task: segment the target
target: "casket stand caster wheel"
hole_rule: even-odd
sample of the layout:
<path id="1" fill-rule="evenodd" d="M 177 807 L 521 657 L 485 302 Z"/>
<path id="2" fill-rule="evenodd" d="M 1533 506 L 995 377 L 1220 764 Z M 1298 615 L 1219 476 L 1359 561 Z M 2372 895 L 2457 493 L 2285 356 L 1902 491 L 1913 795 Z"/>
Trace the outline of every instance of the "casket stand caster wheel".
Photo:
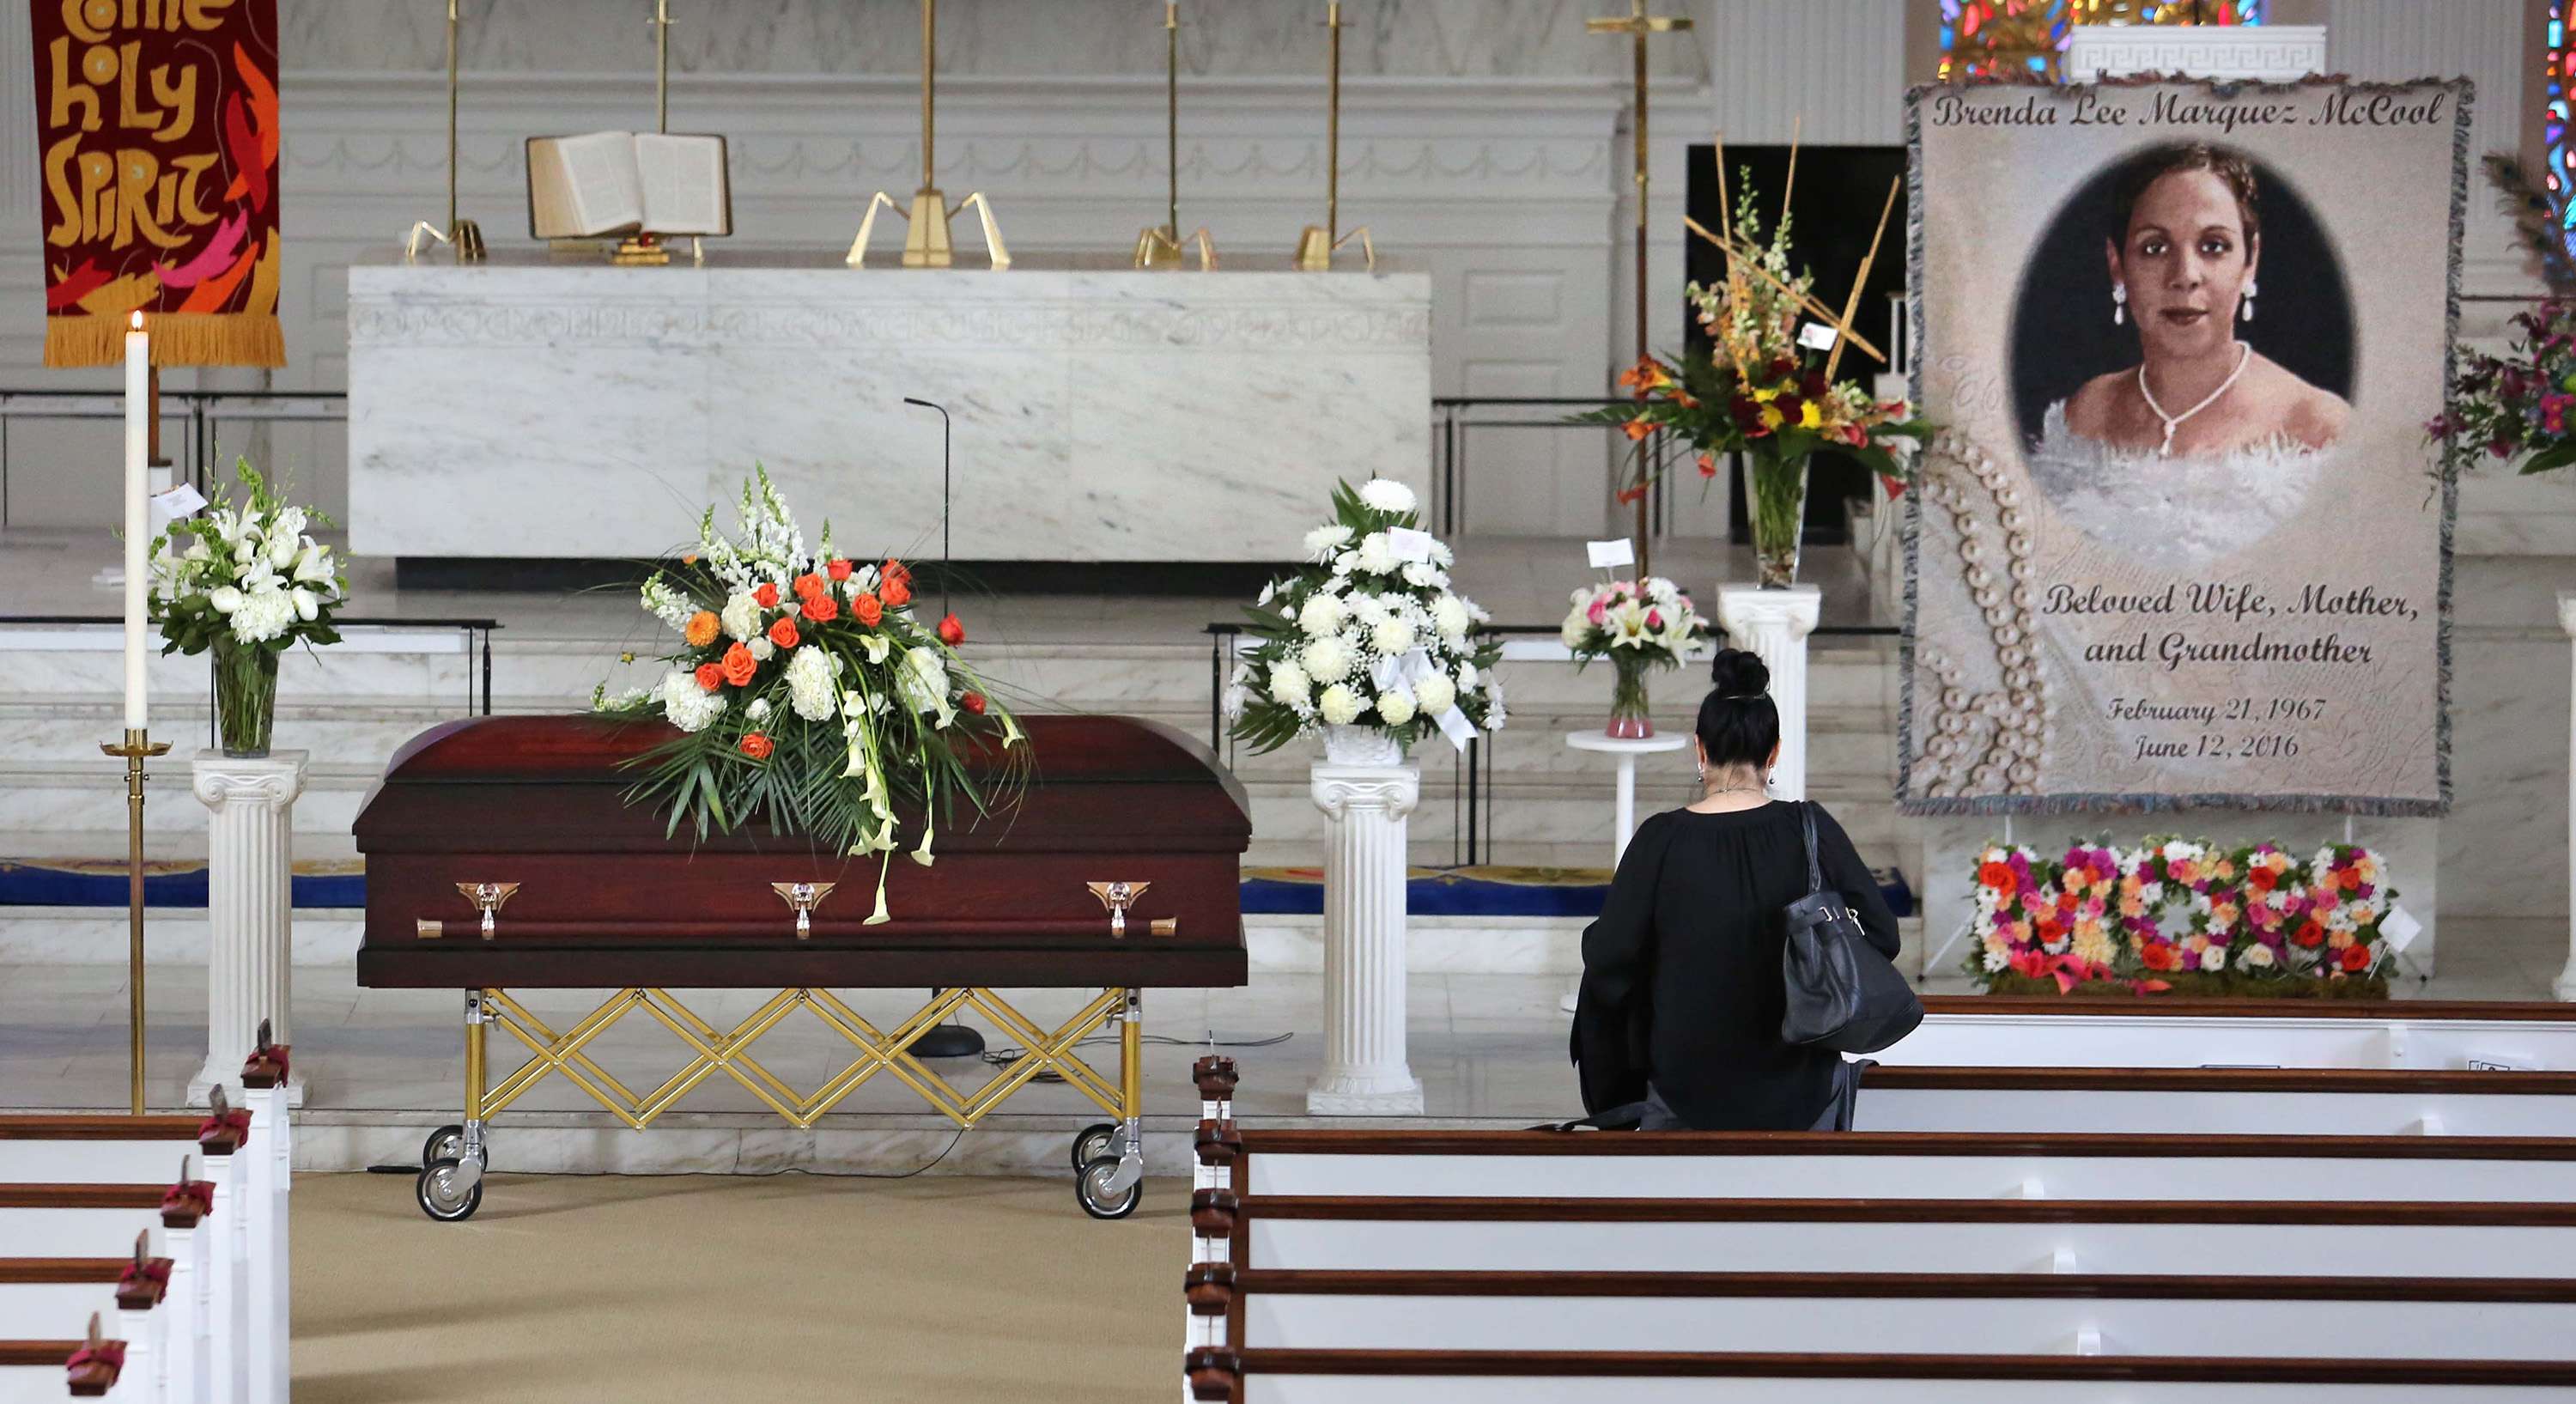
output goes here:
<path id="1" fill-rule="evenodd" d="M 1123 1189 L 1116 1188 L 1121 1177 L 1122 1160 L 1115 1154 L 1101 1154 L 1084 1163 L 1077 1175 L 1075 1187 L 1078 1201 L 1086 1213 L 1095 1218 L 1108 1220 L 1121 1219 L 1133 1213 L 1141 1202 L 1142 1186 L 1141 1166 L 1134 1179 L 1126 1183 Z"/>
<path id="2" fill-rule="evenodd" d="M 423 1212 L 432 1219 L 443 1222 L 457 1222 L 471 1217 L 479 1207 L 482 1197 L 481 1166 L 450 1157 L 431 1160 L 425 1164 L 416 1184 L 416 1198 Z"/>
<path id="3" fill-rule="evenodd" d="M 1079 1173 L 1094 1159 L 1111 1152 L 1112 1141 L 1118 1130 L 1116 1123 L 1097 1123 L 1083 1129 L 1071 1142 L 1071 1166 Z"/>
<path id="4" fill-rule="evenodd" d="M 464 1129 L 461 1125 L 449 1124 L 436 1129 L 424 1140 L 421 1159 L 424 1166 L 440 1160 L 462 1160 L 467 1152 Z M 488 1170 L 488 1144 L 477 1154 Z"/>

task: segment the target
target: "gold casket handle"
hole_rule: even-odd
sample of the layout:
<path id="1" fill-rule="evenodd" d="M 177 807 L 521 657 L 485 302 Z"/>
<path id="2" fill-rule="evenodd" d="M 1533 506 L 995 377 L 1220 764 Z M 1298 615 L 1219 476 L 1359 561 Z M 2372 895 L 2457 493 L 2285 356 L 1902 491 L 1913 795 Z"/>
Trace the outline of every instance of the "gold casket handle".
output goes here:
<path id="1" fill-rule="evenodd" d="M 455 884 L 457 891 L 476 907 L 480 914 L 480 935 L 486 942 L 495 938 L 497 913 L 520 888 L 520 883 L 460 882 Z M 423 931 L 422 935 L 435 934 Z"/>

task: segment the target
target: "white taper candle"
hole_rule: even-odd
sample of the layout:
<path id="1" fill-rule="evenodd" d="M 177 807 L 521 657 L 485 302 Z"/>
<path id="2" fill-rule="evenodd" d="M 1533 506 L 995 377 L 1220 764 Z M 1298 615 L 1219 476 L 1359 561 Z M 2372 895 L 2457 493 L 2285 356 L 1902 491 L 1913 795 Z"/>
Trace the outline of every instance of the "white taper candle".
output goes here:
<path id="1" fill-rule="evenodd" d="M 149 535 L 147 498 L 148 450 L 149 340 L 140 311 L 133 313 L 125 338 L 124 509 L 124 727 L 140 731 L 148 726 L 145 677 Z"/>

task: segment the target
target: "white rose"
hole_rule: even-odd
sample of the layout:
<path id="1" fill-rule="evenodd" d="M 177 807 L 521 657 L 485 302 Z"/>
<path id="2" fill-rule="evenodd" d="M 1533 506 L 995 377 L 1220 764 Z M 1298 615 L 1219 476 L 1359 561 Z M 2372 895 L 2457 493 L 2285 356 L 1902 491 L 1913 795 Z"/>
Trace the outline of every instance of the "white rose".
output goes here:
<path id="1" fill-rule="evenodd" d="M 810 721 L 823 721 L 833 716 L 838 694 L 831 658 L 824 649 L 817 647 L 799 648 L 792 654 L 785 670 L 785 677 L 790 689 L 791 707 L 798 716 Z"/>
<path id="2" fill-rule="evenodd" d="M 1401 689 L 1396 689 L 1380 695 L 1375 704 L 1379 714 L 1388 726 L 1400 726 L 1410 721 L 1416 715 L 1416 700 L 1411 694 Z"/>
<path id="3" fill-rule="evenodd" d="M 1348 675 L 1354 663 L 1352 652 L 1337 636 L 1328 635 L 1311 640 L 1305 645 L 1298 657 L 1305 671 L 1314 680 L 1329 683 L 1337 682 Z"/>
<path id="4" fill-rule="evenodd" d="M 746 591 L 731 594 L 720 614 L 720 621 L 726 636 L 738 641 L 747 641 L 761 634 L 761 608 L 752 594 Z"/>
<path id="5" fill-rule="evenodd" d="M 2225 947 L 2213 945 L 2201 953 L 2200 963 L 2204 971 L 2218 971 L 2224 967 L 2227 952 Z"/>
<path id="6" fill-rule="evenodd" d="M 1310 557 L 1320 558 L 1326 554 L 1337 551 L 1351 540 L 1353 534 L 1352 529 L 1347 526 L 1335 524 L 1318 527 L 1305 534 L 1304 541 L 1305 552 Z"/>
<path id="7" fill-rule="evenodd" d="M 1389 618 L 1377 624 L 1371 632 L 1371 644 L 1377 652 L 1388 657 L 1400 656 L 1412 648 L 1415 641 L 1414 629 L 1400 618 Z"/>
<path id="8" fill-rule="evenodd" d="M 1454 641 L 1464 637 L 1470 625 L 1468 608 L 1455 595 L 1443 594 L 1433 604 L 1431 610 L 1436 629 L 1443 637 Z"/>
<path id="9" fill-rule="evenodd" d="M 1355 694 L 1347 685 L 1336 683 L 1325 688 L 1317 700 L 1317 707 L 1324 721 L 1334 725 L 1346 725 L 1355 721 L 1362 711 L 1361 703 Z"/>
<path id="10" fill-rule="evenodd" d="M 1413 491 L 1403 483 L 1382 479 L 1373 479 L 1361 487 L 1359 495 L 1364 504 L 1377 511 L 1396 514 L 1410 513 L 1416 506 L 1416 497 Z"/>
<path id="11" fill-rule="evenodd" d="M 2241 964 L 2256 969 L 2271 968 L 2275 963 L 2275 957 L 2271 947 L 2258 942 L 2247 950 L 2241 958 Z"/>
<path id="12" fill-rule="evenodd" d="M 1298 622 L 1302 630 L 1311 637 L 1332 634 L 1339 628 L 1345 616 L 1345 609 L 1341 600 L 1330 595 L 1320 593 L 1308 599 L 1298 616 Z"/>
<path id="13" fill-rule="evenodd" d="M 1311 699 L 1312 683 L 1303 669 L 1293 660 L 1282 660 L 1271 667 L 1268 688 L 1270 697 L 1279 704 L 1293 708 L 1308 705 Z"/>
<path id="14" fill-rule="evenodd" d="M 1372 574 L 1386 574 L 1395 571 L 1398 565 L 1391 543 L 1384 532 L 1373 532 L 1362 538 L 1356 552 L 1356 564 L 1361 571 Z"/>
<path id="15" fill-rule="evenodd" d="M 775 646 L 765 635 L 749 640 L 748 651 L 756 662 L 767 662 L 776 654 Z"/>
<path id="16" fill-rule="evenodd" d="M 1414 687 L 1414 698 L 1423 714 L 1435 716 L 1449 709 L 1455 702 L 1455 691 L 1449 680 L 1441 674 L 1433 674 L 1421 679 Z"/>

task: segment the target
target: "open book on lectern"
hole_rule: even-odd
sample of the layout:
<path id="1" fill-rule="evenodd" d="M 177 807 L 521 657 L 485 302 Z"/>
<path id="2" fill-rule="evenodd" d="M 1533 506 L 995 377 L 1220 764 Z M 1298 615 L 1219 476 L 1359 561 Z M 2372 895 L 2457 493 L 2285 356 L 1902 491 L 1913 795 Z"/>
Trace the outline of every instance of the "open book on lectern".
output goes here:
<path id="1" fill-rule="evenodd" d="M 717 135 L 600 132 L 578 135 L 528 138 L 526 148 L 532 237 L 543 239 L 597 238 L 646 232 L 674 236 L 722 236 L 730 234 L 728 155 L 724 138 Z"/>

